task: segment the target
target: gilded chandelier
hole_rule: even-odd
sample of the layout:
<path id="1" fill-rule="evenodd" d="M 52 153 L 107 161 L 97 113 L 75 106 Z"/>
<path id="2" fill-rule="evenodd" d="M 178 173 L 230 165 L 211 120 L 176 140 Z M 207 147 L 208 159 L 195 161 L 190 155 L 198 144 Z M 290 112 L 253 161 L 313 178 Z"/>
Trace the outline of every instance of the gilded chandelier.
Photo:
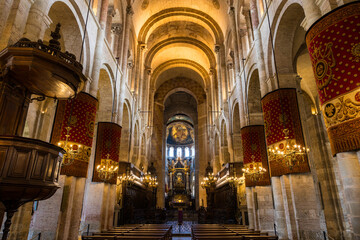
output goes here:
<path id="1" fill-rule="evenodd" d="M 285 135 L 285 143 L 281 143 L 279 146 L 273 147 L 269 147 L 268 151 L 269 153 L 269 157 L 270 161 L 274 160 L 280 162 L 284 164 L 291 169 L 295 166 L 296 166 L 304 162 L 305 160 L 306 152 L 307 154 L 310 150 L 311 149 L 301 146 L 300 144 L 296 144 L 295 140 L 291 141 L 289 139 L 289 131 L 288 129 L 284 129 L 283 131 Z"/>
<path id="2" fill-rule="evenodd" d="M 217 177 L 213 175 L 215 174 L 213 173 L 207 173 L 209 174 L 205 177 L 204 177 L 202 182 L 201 183 L 201 187 L 204 188 L 209 188 L 215 185 L 216 181 L 217 181 Z"/>
<path id="3" fill-rule="evenodd" d="M 245 180 L 245 178 L 244 174 L 240 177 L 235 177 L 237 176 L 233 177 L 235 176 L 229 177 L 228 175 L 227 180 L 228 182 L 231 187 L 233 187 L 244 184 Z"/>
<path id="4" fill-rule="evenodd" d="M 120 184 L 125 183 L 131 185 L 134 183 L 134 176 L 133 176 L 131 171 L 129 175 L 128 172 L 126 175 L 125 173 L 123 174 L 124 175 L 118 176 L 119 184 L 117 185 L 122 185 Z"/>
<path id="5" fill-rule="evenodd" d="M 150 172 L 146 172 L 143 177 L 140 178 L 142 179 L 140 179 L 142 183 L 146 186 L 150 187 L 151 188 L 156 188 L 158 185 L 157 177 L 156 176 L 152 176 Z"/>
<path id="6" fill-rule="evenodd" d="M 253 154 L 251 157 L 252 159 L 251 163 L 247 164 L 247 167 L 242 169 L 243 172 L 250 177 L 250 178 L 253 182 L 257 182 L 264 176 L 262 175 L 266 173 L 266 169 L 262 167 L 262 163 L 260 162 L 255 162 L 255 156 Z"/>
<path id="7" fill-rule="evenodd" d="M 110 154 L 107 154 L 107 158 L 105 159 L 101 159 L 101 164 L 98 165 L 96 169 L 98 173 L 98 176 L 101 180 L 106 181 L 107 181 L 114 177 L 114 176 L 117 172 L 118 168 L 118 166 L 117 162 L 114 161 L 109 158 Z"/>
<path id="8" fill-rule="evenodd" d="M 62 166 L 63 165 L 67 166 L 72 164 L 75 160 L 76 159 L 80 157 L 79 155 L 82 154 L 84 147 L 80 144 L 75 144 L 69 141 L 71 127 L 67 127 L 65 128 L 67 132 L 65 136 L 66 138 L 66 140 L 64 141 L 60 141 L 58 142 L 58 146 L 63 148 L 66 152 L 64 155 L 62 162 Z"/>

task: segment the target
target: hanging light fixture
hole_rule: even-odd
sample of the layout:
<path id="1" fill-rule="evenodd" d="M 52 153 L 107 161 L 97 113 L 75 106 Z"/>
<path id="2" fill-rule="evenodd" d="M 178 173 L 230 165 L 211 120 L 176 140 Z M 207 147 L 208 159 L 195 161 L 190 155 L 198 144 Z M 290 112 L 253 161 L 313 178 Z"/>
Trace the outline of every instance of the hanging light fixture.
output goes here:
<path id="1" fill-rule="evenodd" d="M 93 173 L 93 182 L 106 182 L 112 184 L 116 184 L 119 165 L 119 158 L 121 134 L 121 126 L 115 123 L 111 122 L 98 122 L 97 137 L 94 166 Z"/>
<path id="2" fill-rule="evenodd" d="M 290 95 L 284 92 L 290 89 L 281 89 L 278 74 L 272 33 L 271 26 L 268 9 L 268 4 L 265 0 L 266 12 L 270 34 L 270 38 L 274 62 L 276 78 L 277 82 L 278 89 L 270 93 L 272 97 L 267 96 L 268 99 L 272 98 L 280 104 L 280 108 L 281 112 L 279 117 L 276 122 L 282 122 L 282 132 L 278 133 L 277 135 L 279 139 L 282 138 L 283 140 L 277 142 L 276 144 L 268 144 L 268 148 L 269 160 L 279 162 L 283 165 L 287 166 L 292 171 L 294 166 L 297 166 L 306 161 L 306 154 L 311 150 L 308 148 L 300 144 L 296 141 L 296 133 L 295 126 L 291 125 L 292 115 L 294 115 L 291 110 L 292 106 L 289 104 L 292 100 Z M 294 97 L 296 100 L 296 92 Z M 271 115 L 267 118 L 271 119 Z M 293 137 L 290 140 L 290 135 Z M 296 101 L 296 107 L 297 105 L 297 99 Z M 292 129 L 289 129 L 290 125 Z M 291 130 L 292 134 L 289 134 Z M 269 103 L 271 100 L 268 100 Z M 263 100 L 266 98 L 265 96 Z"/>
<path id="3" fill-rule="evenodd" d="M 242 128 L 241 131 L 242 140 L 244 156 L 244 168 L 242 168 L 243 173 L 252 181 L 247 181 L 247 186 L 251 186 L 258 183 L 263 177 L 266 172 L 266 168 L 263 167 L 263 162 L 266 158 L 266 149 L 264 155 L 262 150 L 266 148 L 264 138 L 260 137 L 264 129 L 262 125 L 251 125 L 251 121 L 250 112 L 249 106 L 248 93 L 246 95 L 247 117 L 247 123 L 248 125 Z M 245 60 L 247 59 L 242 59 L 244 68 L 243 70 L 245 82 L 245 89 L 248 89 L 247 85 L 245 69 Z"/>
<path id="4" fill-rule="evenodd" d="M 107 181 L 113 178 L 117 172 L 118 168 L 118 163 L 110 159 L 110 154 L 107 154 L 106 156 L 107 158 L 105 159 L 101 159 L 101 164 L 97 165 L 97 167 L 96 169 L 98 173 L 98 176 L 101 180 L 106 181 Z"/>
<path id="5" fill-rule="evenodd" d="M 153 188 L 157 188 L 158 184 L 157 177 L 155 176 L 156 177 L 152 177 L 150 180 L 149 184 L 148 185 L 149 187 L 155 189 Z"/>
<path id="6" fill-rule="evenodd" d="M 281 162 L 291 169 L 295 166 L 299 165 L 304 162 L 305 162 L 306 158 L 305 159 L 306 154 L 310 151 L 310 149 L 296 143 L 295 139 L 289 140 L 289 129 L 285 128 L 283 132 L 285 136 L 285 140 L 277 146 L 273 145 L 268 148 L 268 150 L 270 161 L 273 160 L 278 161 L 276 162 Z"/>
<path id="7" fill-rule="evenodd" d="M 205 188 L 209 188 L 214 186 L 217 180 L 217 178 L 214 174 L 209 172 L 207 176 L 203 178 L 203 181 L 201 183 L 201 187 L 205 189 Z"/>
<path id="8" fill-rule="evenodd" d="M 118 176 L 119 184 L 117 185 L 122 185 L 120 184 L 124 183 L 128 185 L 132 185 L 133 184 L 135 179 L 132 172 L 130 170 L 130 174 L 127 173 L 120 176 Z"/>
<path id="9" fill-rule="evenodd" d="M 255 156 L 253 155 L 250 157 L 252 158 L 252 162 L 251 163 L 247 165 L 247 167 L 242 169 L 242 170 L 245 174 L 249 175 L 250 179 L 254 182 L 258 182 L 266 172 L 267 172 L 265 168 L 262 167 L 262 163 L 260 162 L 255 162 Z"/>
<path id="10" fill-rule="evenodd" d="M 143 174 L 145 175 L 140 178 L 141 182 L 145 185 L 148 185 L 150 183 L 152 176 L 151 178 L 151 173 L 149 172 L 147 172 Z"/>
<path id="11" fill-rule="evenodd" d="M 239 185 L 241 185 L 245 183 L 245 178 L 244 173 L 241 177 L 231 176 L 232 177 L 228 176 L 226 179 L 229 184 L 231 187 L 235 187 Z"/>
<path id="12" fill-rule="evenodd" d="M 143 184 L 147 187 L 154 188 L 156 188 L 158 185 L 157 177 L 156 176 L 152 176 L 150 172 L 146 172 L 140 179 Z"/>
<path id="13" fill-rule="evenodd" d="M 62 161 L 61 173 L 69 176 L 86 177 L 88 165 L 91 153 L 94 132 L 96 115 L 98 103 L 97 99 L 86 93 L 80 92 L 75 98 L 68 100 L 59 100 L 57 105 L 54 123 L 51 136 L 51 143 L 55 144 L 63 148 L 66 152 Z"/>

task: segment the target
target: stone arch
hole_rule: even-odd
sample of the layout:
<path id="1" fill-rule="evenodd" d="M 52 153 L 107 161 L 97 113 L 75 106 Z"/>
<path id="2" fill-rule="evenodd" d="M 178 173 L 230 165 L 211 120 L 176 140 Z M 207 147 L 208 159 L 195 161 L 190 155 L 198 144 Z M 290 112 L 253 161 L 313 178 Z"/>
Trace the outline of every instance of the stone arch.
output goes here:
<path id="1" fill-rule="evenodd" d="M 131 113 L 131 109 L 128 107 L 130 106 L 127 100 L 123 104 L 123 110 L 122 117 L 123 115 L 122 126 L 122 130 L 120 146 L 120 161 L 125 162 L 127 162 L 129 159 L 129 141 L 130 133 Z"/>
<path id="2" fill-rule="evenodd" d="M 154 98 L 156 102 L 163 103 L 168 93 L 174 89 L 179 88 L 187 89 L 191 92 L 196 96 L 195 99 L 197 100 L 198 104 L 205 102 L 206 97 L 206 93 L 200 85 L 194 81 L 190 79 L 184 78 L 176 78 L 167 81 L 160 86 L 157 90 L 155 94 Z"/>
<path id="3" fill-rule="evenodd" d="M 41 30 L 38 34 L 34 35 L 42 39 L 46 42 L 51 39 L 50 33 L 54 30 L 57 23 L 61 23 L 62 27 L 60 33 L 62 37 L 59 41 L 61 42 L 62 51 L 67 51 L 75 55 L 78 62 L 81 57 L 81 62 L 85 70 L 85 73 L 89 74 L 90 68 L 90 57 L 91 55 L 89 35 L 86 35 L 83 50 L 82 56 L 80 56 L 81 49 L 85 22 L 84 18 L 79 8 L 78 4 L 72 1 L 63 0 L 51 1 L 44 3 L 43 0 L 37 0 L 33 5 L 30 11 L 36 12 L 40 8 L 45 14 L 46 12 L 51 23 L 50 22 L 49 28 L 45 30 L 45 34 L 42 36 Z M 33 16 L 29 14 L 27 25 L 25 29 L 25 36 L 27 36 L 26 32 L 34 30 L 34 28 L 29 22 Z"/>
<path id="4" fill-rule="evenodd" d="M 226 122 L 224 119 L 221 124 L 221 148 L 222 160 L 222 164 L 225 164 L 230 162 L 230 155 L 228 147 L 229 147 L 228 140 L 227 135 L 228 137 Z"/>
<path id="5" fill-rule="evenodd" d="M 214 37 L 216 43 L 222 43 L 224 39 L 222 31 L 220 27 L 216 21 L 207 14 L 201 11 L 189 8 L 168 8 L 157 13 L 151 16 L 143 25 L 139 32 L 139 41 L 145 42 L 149 33 L 150 33 L 153 26 L 160 20 L 173 17 L 178 16 L 186 17 L 194 19 L 194 21 L 199 20 L 205 24 L 210 28 L 212 33 L 213 33 Z"/>
<path id="6" fill-rule="evenodd" d="M 235 102 L 232 112 L 232 139 L 233 137 L 232 142 L 234 154 L 233 153 L 234 158 L 234 162 L 242 162 L 243 160 L 243 153 L 242 144 L 241 133 L 240 128 L 241 130 L 240 122 L 239 103 L 237 102 Z"/>
<path id="7" fill-rule="evenodd" d="M 151 77 L 151 88 L 154 88 L 158 79 L 158 78 L 162 73 L 175 67 L 185 67 L 190 69 L 194 71 L 202 77 L 203 81 L 203 87 L 206 88 L 210 83 L 210 79 L 208 73 L 205 68 L 196 62 L 191 60 L 185 59 L 173 59 L 175 60 L 170 60 L 159 65 L 154 71 Z"/>
<path id="8" fill-rule="evenodd" d="M 140 145 L 141 143 L 140 152 L 140 162 L 139 166 L 140 170 L 141 170 L 145 171 L 143 170 L 147 169 L 147 165 L 148 165 L 146 161 L 146 142 L 145 133 L 143 133 L 141 137 L 141 140 Z"/>
<path id="9" fill-rule="evenodd" d="M 305 38 L 305 30 L 300 26 L 305 16 L 303 8 L 298 1 L 286 2 L 288 1 L 282 1 L 279 5 L 272 21 L 271 30 L 273 34 L 273 39 L 277 71 L 281 88 L 288 87 L 294 87 L 294 78 L 291 79 L 291 74 L 295 73 L 294 59 L 295 55 Z M 270 39 L 269 37 L 267 53 L 267 64 L 269 75 L 271 76 L 275 75 L 275 64 Z M 273 82 L 273 86 L 277 86 L 277 83 Z M 302 39 L 297 42 L 295 40 L 297 39 Z M 276 75 L 273 80 L 276 81 Z"/>
<path id="10" fill-rule="evenodd" d="M 214 147 L 214 162 L 213 166 L 214 170 L 214 173 L 217 173 L 220 169 L 221 171 L 221 159 L 220 152 L 221 154 L 220 147 L 221 149 L 220 142 L 220 137 L 216 132 L 214 142 L 215 142 Z"/>
<path id="11" fill-rule="evenodd" d="M 251 72 L 249 80 L 248 78 L 247 91 L 247 101 L 248 101 L 247 105 L 249 116 L 249 124 L 258 124 L 262 123 L 262 114 L 261 97 L 260 86 L 259 73 L 258 69 L 255 69 Z"/>
<path id="12" fill-rule="evenodd" d="M 103 68 L 100 69 L 99 80 L 99 88 L 97 94 L 97 98 L 99 102 L 99 110 L 97 114 L 97 120 L 100 121 L 105 121 L 110 122 L 111 120 L 113 101 L 113 92 L 112 81 L 110 76 L 107 70 Z"/>
<path id="13" fill-rule="evenodd" d="M 134 126 L 133 132 L 133 136 L 132 143 L 133 141 L 132 148 L 132 154 L 131 161 L 134 165 L 138 166 L 139 162 L 139 138 L 140 134 L 139 129 L 139 123 L 137 120 Z"/>
<path id="14" fill-rule="evenodd" d="M 152 61 L 157 53 L 163 48 L 173 44 L 177 44 L 188 45 L 191 47 L 194 47 L 198 49 L 202 52 L 205 53 L 208 59 L 210 66 L 210 67 L 215 68 L 216 66 L 216 60 L 213 52 L 207 45 L 202 42 L 198 40 L 186 37 L 176 37 L 172 38 L 169 38 L 160 42 L 159 42 L 152 47 L 146 55 L 145 60 L 145 65 L 147 66 L 151 66 Z"/>

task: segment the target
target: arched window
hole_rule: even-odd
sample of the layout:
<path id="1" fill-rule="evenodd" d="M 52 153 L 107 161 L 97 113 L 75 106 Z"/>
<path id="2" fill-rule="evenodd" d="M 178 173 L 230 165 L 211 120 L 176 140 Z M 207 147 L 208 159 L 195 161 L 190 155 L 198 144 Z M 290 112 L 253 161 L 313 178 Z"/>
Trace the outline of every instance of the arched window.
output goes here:
<path id="1" fill-rule="evenodd" d="M 182 149 L 179 147 L 178 146 L 176 156 L 179 157 L 183 156 L 182 155 Z"/>
<path id="2" fill-rule="evenodd" d="M 186 147 L 185 150 L 185 157 L 190 157 L 190 151 L 188 147 Z"/>
<path id="3" fill-rule="evenodd" d="M 191 148 L 191 156 L 194 157 L 195 155 L 195 149 L 193 145 Z"/>
<path id="4" fill-rule="evenodd" d="M 168 156 L 170 157 L 174 157 L 174 148 L 172 147 L 169 148 Z"/>

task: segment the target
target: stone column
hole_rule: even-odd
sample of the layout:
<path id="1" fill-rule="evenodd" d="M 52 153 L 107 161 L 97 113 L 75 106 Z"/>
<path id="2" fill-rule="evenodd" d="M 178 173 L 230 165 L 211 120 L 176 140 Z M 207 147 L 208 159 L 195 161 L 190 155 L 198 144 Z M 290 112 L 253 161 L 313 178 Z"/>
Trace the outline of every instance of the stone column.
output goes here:
<path id="1" fill-rule="evenodd" d="M 271 177 L 272 188 L 274 199 L 275 212 L 274 213 L 276 233 L 279 238 L 279 240 L 283 240 L 288 239 L 286 219 L 283 197 L 282 188 L 280 180 L 280 177 Z"/>
<path id="2" fill-rule="evenodd" d="M 301 0 L 303 4 L 302 5 L 304 10 L 305 16 L 305 18 L 301 24 L 305 29 L 306 30 L 308 30 L 312 24 L 316 21 L 321 17 L 321 13 L 317 5 L 316 6 L 316 1 L 312 0 Z"/>
<path id="3" fill-rule="evenodd" d="M 51 20 L 45 11 L 48 9 L 49 1 L 37 1 L 37 4 L 31 7 L 24 31 L 23 37 L 30 39 L 32 41 L 36 41 L 39 39 L 43 39 L 44 37 L 45 31 L 51 26 L 49 25 L 53 22 Z"/>
<path id="4" fill-rule="evenodd" d="M 253 36 L 251 25 L 250 15 L 251 13 L 249 9 L 244 9 L 243 12 L 244 18 L 245 16 L 246 30 L 247 28 L 248 42 L 249 46 L 251 46 L 252 42 L 254 41 Z"/>
<path id="5" fill-rule="evenodd" d="M 121 126 L 122 120 L 123 106 L 125 94 L 125 87 L 127 76 L 126 72 L 127 60 L 129 45 L 130 34 L 130 30 L 132 23 L 132 17 L 134 13 L 131 5 L 128 5 L 126 9 L 126 17 L 124 35 L 124 40 L 122 56 L 122 73 L 123 75 L 121 80 L 120 95 L 120 105 L 119 110 L 120 116 L 119 123 Z"/>
<path id="6" fill-rule="evenodd" d="M 143 105 L 142 105 L 144 97 L 145 97 L 144 92 L 144 87 L 146 84 L 145 80 L 147 73 L 145 73 L 144 68 L 143 58 L 146 50 L 146 45 L 141 43 L 142 44 L 138 43 L 140 44 L 139 49 L 139 54 L 138 58 L 139 58 L 137 69 L 138 72 L 136 73 L 137 79 L 135 87 L 136 91 L 140 94 L 138 96 L 142 99 L 139 99 L 139 107 L 140 109 L 144 109 Z"/>
<path id="7" fill-rule="evenodd" d="M 229 92 L 233 90 L 232 88 L 234 85 L 234 74 L 235 76 L 233 62 L 231 61 L 227 63 L 228 74 L 229 78 L 228 83 L 229 84 L 228 88 Z"/>
<path id="8" fill-rule="evenodd" d="M 64 191 L 68 195 L 69 187 L 65 187 L 65 182 L 66 176 L 62 174 L 59 178 L 59 182 L 60 188 L 50 199 L 45 200 L 38 203 L 38 209 L 35 211 L 31 221 L 28 239 L 31 239 L 41 232 L 42 238 L 45 239 L 56 239 L 60 212 L 64 210 L 65 202 L 62 203 Z"/>
<path id="9" fill-rule="evenodd" d="M 79 235 L 80 221 L 83 200 L 85 187 L 85 178 L 79 178 L 70 176 L 66 176 L 65 181 L 62 199 L 61 206 L 60 210 L 59 223 L 57 231 L 57 240 L 77 240 Z"/>
<path id="10" fill-rule="evenodd" d="M 359 239 L 360 237 L 360 183 L 360 151 L 356 152 L 355 151 L 351 152 L 345 152 L 336 154 L 336 159 L 338 168 L 338 172 L 337 177 L 340 184 L 342 186 L 340 198 L 341 201 L 342 215 L 344 219 L 345 229 L 344 234 L 347 239 Z"/>
<path id="11" fill-rule="evenodd" d="M 142 83 L 142 92 L 140 96 L 142 96 L 141 103 L 141 108 L 145 110 L 145 111 L 148 111 L 150 107 L 148 104 L 149 102 L 149 91 L 151 78 L 152 70 L 150 67 L 145 67 L 144 73 L 144 77 Z M 148 119 L 149 114 L 146 112 L 145 116 L 147 116 L 143 119 Z M 146 124 L 149 124 L 147 121 Z"/>
<path id="12" fill-rule="evenodd" d="M 119 23 L 113 23 L 111 29 L 112 40 L 111 43 L 111 48 L 113 52 L 114 56 L 118 57 L 118 53 L 119 45 L 118 47 L 121 31 L 122 33 L 122 25 Z"/>
<path id="13" fill-rule="evenodd" d="M 26 22 L 27 17 L 28 19 L 29 11 L 31 6 L 34 2 L 34 0 L 13 0 L 11 10 L 10 9 L 11 2 L 3 6 L 7 8 L 9 14 L 8 14 L 6 23 L 3 25 L 3 29 L 1 33 L 0 44 L 0 49 L 3 49 L 9 45 L 13 44 L 19 40 L 22 36 L 25 28 Z M 4 13 L 4 19 L 8 13 Z M 2 13 L 5 9 L 0 9 Z"/>
<path id="14" fill-rule="evenodd" d="M 2 11 L 0 13 L 0 35 L 2 35 L 2 32 L 5 26 L 9 15 L 11 10 L 12 5 L 14 1 L 15 0 L 10 0 L 8 1 L 1 1 L 0 4 L 0 8 Z"/>
<path id="15" fill-rule="evenodd" d="M 235 9 L 232 5 L 231 7 L 230 5 L 228 13 L 230 18 L 230 23 L 233 39 L 234 55 L 234 59 L 235 79 L 235 85 L 237 85 L 238 86 L 237 91 L 239 101 L 240 123 L 240 127 L 245 126 L 245 114 L 244 103 L 243 99 L 244 99 L 243 95 L 244 91 L 243 90 L 243 86 L 241 82 L 239 74 L 240 73 L 239 48 L 238 50 L 239 41 L 237 36 L 236 18 Z"/>
<path id="16" fill-rule="evenodd" d="M 206 102 L 205 102 L 198 105 L 198 121 L 197 128 L 195 128 L 195 137 L 196 135 L 199 137 L 195 141 L 195 148 L 196 152 L 195 157 L 195 175 L 196 183 L 195 181 L 196 203 L 197 210 L 201 204 L 204 203 L 204 207 L 206 207 L 206 190 L 201 187 L 200 184 L 204 175 L 205 175 L 205 171 L 207 164 L 209 160 L 208 153 L 209 155 L 209 145 L 208 140 L 209 136 L 208 136 L 206 128 L 207 120 L 207 111 L 208 111 Z"/>
<path id="17" fill-rule="evenodd" d="M 269 235 L 274 235 L 274 211 L 273 206 L 272 191 L 271 186 L 256 186 L 257 200 L 258 207 L 257 212 L 259 228 L 260 231 L 264 233 L 269 233 Z"/>
<path id="18" fill-rule="evenodd" d="M 271 91 L 270 90 L 267 85 L 266 80 L 266 73 L 264 59 L 264 55 L 261 36 L 260 30 L 258 28 L 259 22 L 257 8 L 257 1 L 255 0 L 250 0 L 250 10 L 251 16 L 254 35 L 254 47 L 256 52 L 256 56 L 258 69 L 260 85 L 261 96 L 264 96 L 267 92 Z"/>
<path id="19" fill-rule="evenodd" d="M 252 188 L 250 187 L 246 187 L 246 197 L 248 213 L 249 225 L 249 229 L 255 229 L 255 224 L 254 207 L 253 199 Z"/>
<path id="20" fill-rule="evenodd" d="M 101 65 L 102 63 L 103 51 L 105 32 L 106 22 L 108 10 L 109 2 L 109 0 L 102 0 L 100 12 L 100 19 L 99 17 L 100 28 L 98 29 L 96 43 L 94 58 L 92 73 L 91 78 L 92 78 L 92 82 L 90 88 L 90 94 L 95 97 L 97 96 L 99 77 Z"/>
<path id="21" fill-rule="evenodd" d="M 217 75 L 218 91 L 218 105 L 220 109 L 219 110 L 221 109 L 223 104 L 222 89 L 222 83 L 224 80 L 222 79 L 221 56 L 221 50 L 219 45 L 215 45 L 215 49 L 214 50 L 216 54 L 217 71 Z"/>
<path id="22" fill-rule="evenodd" d="M 111 35 L 112 25 L 113 17 L 114 17 L 116 13 L 114 9 L 114 6 L 112 5 L 107 7 L 109 8 L 108 9 L 106 21 L 106 28 L 105 32 L 106 38 L 109 44 L 111 43 Z"/>
<path id="23" fill-rule="evenodd" d="M 215 70 L 212 68 L 210 68 L 209 73 L 211 85 L 211 90 L 210 88 L 211 94 L 211 101 L 212 106 L 210 110 L 210 113 L 213 121 L 212 124 L 215 124 L 215 112 L 216 112 L 218 108 L 217 99 L 217 94 L 215 88 L 216 90 L 216 83 L 215 85 L 216 79 Z"/>

